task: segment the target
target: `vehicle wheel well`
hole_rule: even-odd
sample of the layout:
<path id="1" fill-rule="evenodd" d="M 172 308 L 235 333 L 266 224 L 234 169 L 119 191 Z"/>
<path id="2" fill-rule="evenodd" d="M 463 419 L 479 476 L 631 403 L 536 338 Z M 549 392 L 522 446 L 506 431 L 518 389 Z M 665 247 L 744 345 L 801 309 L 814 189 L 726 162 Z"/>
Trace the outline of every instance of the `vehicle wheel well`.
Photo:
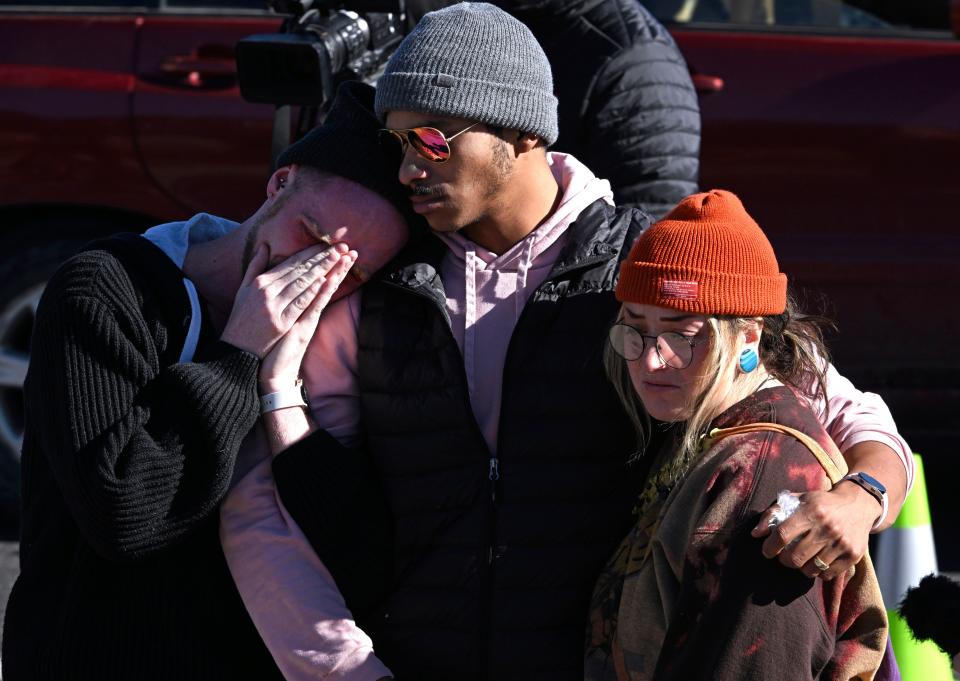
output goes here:
<path id="1" fill-rule="evenodd" d="M 45 283 L 64 260 L 83 248 L 88 241 L 119 231 L 141 231 L 158 221 L 153 218 L 122 211 L 82 206 L 20 206 L 0 207 L 0 534 L 7 533 L 18 525 L 19 489 L 19 444 L 23 429 L 22 385 L 29 359 L 29 345 L 37 305 Z"/>

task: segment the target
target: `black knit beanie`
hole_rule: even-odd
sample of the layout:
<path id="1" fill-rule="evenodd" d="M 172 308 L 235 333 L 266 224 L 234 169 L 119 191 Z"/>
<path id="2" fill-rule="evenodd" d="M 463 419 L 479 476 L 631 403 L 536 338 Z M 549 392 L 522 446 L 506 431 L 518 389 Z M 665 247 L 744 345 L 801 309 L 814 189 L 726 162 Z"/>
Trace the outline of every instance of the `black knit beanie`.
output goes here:
<path id="1" fill-rule="evenodd" d="M 358 81 L 348 81 L 340 85 L 331 108 L 323 123 L 283 151 L 277 161 L 277 168 L 293 164 L 312 167 L 355 182 L 388 199 L 406 218 L 412 214 L 408 195 L 399 181 L 397 159 L 384 152 L 378 142 L 377 132 L 382 126 L 373 112 L 374 88 Z"/>

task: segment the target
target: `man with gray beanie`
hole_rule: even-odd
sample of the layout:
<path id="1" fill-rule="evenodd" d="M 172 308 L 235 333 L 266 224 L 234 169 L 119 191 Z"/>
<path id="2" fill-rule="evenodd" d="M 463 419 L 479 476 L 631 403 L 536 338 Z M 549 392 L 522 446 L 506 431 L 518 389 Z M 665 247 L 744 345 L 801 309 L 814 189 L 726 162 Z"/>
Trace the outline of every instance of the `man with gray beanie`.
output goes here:
<path id="1" fill-rule="evenodd" d="M 344 462 L 367 456 L 390 508 L 393 549 L 374 560 L 390 566 L 388 585 L 379 599 L 358 604 L 363 588 L 343 589 L 359 625 L 374 642 L 378 661 L 343 607 L 326 567 L 293 546 L 300 534 L 287 517 L 276 528 L 241 517 L 244 505 L 237 504 L 229 560 L 247 571 L 234 577 L 254 620 L 287 679 L 344 678 L 371 681 L 390 673 L 401 679 L 582 679 L 584 627 L 589 597 L 598 571 L 626 530 L 642 471 L 628 463 L 635 446 L 633 431 L 603 373 L 601 361 L 606 329 L 618 310 L 613 293 L 618 264 L 649 219 L 637 209 L 615 209 L 609 185 L 571 157 L 546 153 L 557 136 L 557 107 L 548 60 L 524 25 L 490 4 L 464 3 L 426 15 L 394 54 L 377 86 L 376 107 L 413 209 L 425 218 L 435 235 L 415 241 L 363 289 L 353 337 L 338 338 L 342 365 L 324 364 L 323 379 L 350 387 L 359 412 L 357 450 L 343 447 L 337 423 L 290 447 L 274 458 L 273 472 L 284 507 L 326 560 L 325 539 L 314 532 L 337 513 L 329 498 L 349 504 Z M 328 563 L 337 585 L 347 585 L 352 576 Z M 336 517 L 356 528 L 358 542 L 364 538 L 361 519 Z M 242 540 L 243 528 L 255 528 L 249 541 Z"/>
<path id="2" fill-rule="evenodd" d="M 300 389 L 293 390 L 304 343 L 342 280 L 341 295 L 357 283 L 348 273 L 356 260 L 372 272 L 394 255 L 407 238 L 407 226 L 397 206 L 396 177 L 378 157 L 372 87 L 355 84 L 342 89 L 325 124 L 288 149 L 267 184 L 263 206 L 241 224 L 206 214 L 153 228 L 144 235 L 117 235 L 95 243 L 63 265 L 48 285 L 38 311 L 26 388 L 26 429 L 23 450 L 23 523 L 20 548 L 21 570 L 7 605 L 3 645 L 3 678 L 101 681 L 280 678 L 280 674 L 249 620 L 227 570 L 218 537 L 218 507 L 237 471 L 241 443 L 261 414 L 268 440 L 281 428 L 288 434 L 304 417 Z M 247 438 L 244 448 L 259 449 L 260 435 Z"/>
<path id="3" fill-rule="evenodd" d="M 635 205 L 659 219 L 683 198 L 698 191 L 700 131 L 699 99 L 686 63 L 672 36 L 650 11 L 635 0 L 494 0 L 495 4 L 527 25 L 545 51 L 553 70 L 560 134 L 552 150 L 571 154 L 611 183 L 617 205 Z M 406 0 L 407 21 L 412 27 L 426 12 L 453 4 L 450 0 Z"/>
<path id="4" fill-rule="evenodd" d="M 557 136 L 557 106 L 547 59 L 525 26 L 491 4 L 463 3 L 427 14 L 397 49 L 378 84 L 375 107 L 413 210 L 426 220 L 434 235 L 413 241 L 366 286 L 339 328 L 322 322 L 317 334 L 337 349 L 336 357 L 308 356 L 304 368 L 336 395 L 340 417 L 314 411 L 320 430 L 277 440 L 272 469 L 250 482 L 224 510 L 228 554 L 243 600 L 287 680 L 321 678 L 371 681 L 392 675 L 402 680 L 446 681 L 452 678 L 537 681 L 582 680 L 586 616 L 594 581 L 631 523 L 631 510 L 652 457 L 635 457 L 637 437 L 601 367 L 607 332 L 619 309 L 613 293 L 620 262 L 649 220 L 640 210 L 614 208 L 610 186 L 571 156 L 546 151 Z M 387 520 L 371 507 L 370 480 L 387 506 Z"/>

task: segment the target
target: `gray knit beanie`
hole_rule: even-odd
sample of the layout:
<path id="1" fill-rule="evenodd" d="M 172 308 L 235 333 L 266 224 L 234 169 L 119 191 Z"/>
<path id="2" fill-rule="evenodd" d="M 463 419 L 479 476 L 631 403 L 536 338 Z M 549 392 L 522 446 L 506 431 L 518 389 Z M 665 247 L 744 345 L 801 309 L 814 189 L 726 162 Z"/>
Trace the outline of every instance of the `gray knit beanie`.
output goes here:
<path id="1" fill-rule="evenodd" d="M 491 4 L 463 2 L 425 15 L 392 55 L 376 88 L 375 112 L 384 121 L 387 112 L 401 110 L 461 118 L 534 134 L 552 145 L 558 136 L 557 105 L 549 62 L 530 30 L 521 22 Z"/>

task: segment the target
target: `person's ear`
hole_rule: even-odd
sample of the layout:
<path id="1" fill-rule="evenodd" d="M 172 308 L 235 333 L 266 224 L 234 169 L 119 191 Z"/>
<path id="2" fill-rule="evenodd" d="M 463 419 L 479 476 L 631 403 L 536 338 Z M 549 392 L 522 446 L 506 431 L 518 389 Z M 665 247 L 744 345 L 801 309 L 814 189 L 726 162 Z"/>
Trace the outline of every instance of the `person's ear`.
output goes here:
<path id="1" fill-rule="evenodd" d="M 535 134 L 517 131 L 516 135 L 516 139 L 514 142 L 515 152 L 517 156 L 530 151 L 538 147 L 540 140 Z"/>
<path id="2" fill-rule="evenodd" d="M 271 176 L 268 181 L 266 190 L 267 198 L 272 199 L 280 192 L 291 185 L 296 170 L 296 166 L 284 166 L 276 170 Z"/>
<path id="3" fill-rule="evenodd" d="M 760 339 L 762 334 L 763 322 L 761 318 L 747 320 L 742 329 L 743 339 L 743 345 L 753 347 L 756 349 L 759 345 Z"/>

